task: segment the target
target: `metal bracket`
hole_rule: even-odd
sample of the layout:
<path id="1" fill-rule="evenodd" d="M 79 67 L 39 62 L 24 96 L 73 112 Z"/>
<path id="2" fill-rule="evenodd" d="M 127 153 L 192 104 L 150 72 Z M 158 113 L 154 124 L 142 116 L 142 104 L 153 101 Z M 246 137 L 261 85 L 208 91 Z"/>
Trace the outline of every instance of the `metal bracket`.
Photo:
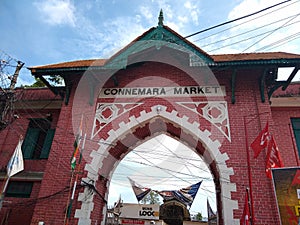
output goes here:
<path id="1" fill-rule="evenodd" d="M 293 78 L 294 78 L 297 73 L 299 69 L 299 66 L 296 66 L 286 81 L 273 81 L 275 82 L 271 85 L 272 86 L 268 88 L 268 95 L 269 101 L 271 97 L 275 90 L 276 90 L 280 87 L 282 87 L 283 92 L 285 89 L 286 91 L 286 89 L 291 82 Z"/>

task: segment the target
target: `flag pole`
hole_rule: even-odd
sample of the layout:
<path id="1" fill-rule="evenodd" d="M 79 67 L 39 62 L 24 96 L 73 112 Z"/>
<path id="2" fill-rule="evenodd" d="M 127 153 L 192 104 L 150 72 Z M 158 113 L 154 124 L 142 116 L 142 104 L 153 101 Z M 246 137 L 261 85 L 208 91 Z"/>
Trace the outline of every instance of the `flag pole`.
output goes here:
<path id="1" fill-rule="evenodd" d="M 250 224 L 253 225 L 252 208 L 251 210 L 252 203 L 251 205 L 252 200 L 250 196 L 249 189 L 249 187 L 246 188 L 247 196 L 248 203 L 250 218 Z"/>
<path id="2" fill-rule="evenodd" d="M 70 196 L 71 192 L 69 190 L 67 201 L 67 205 L 66 203 L 67 206 L 64 219 L 64 224 L 68 223 L 67 222 L 68 207 L 69 205 L 70 200 Z M 72 172 L 69 187 L 70 185 L 70 189 L 73 182 L 74 174 L 74 170 L 72 170 Z"/>
<path id="3" fill-rule="evenodd" d="M 8 163 L 7 168 L 7 172 L 5 177 L 4 180 L 5 181 L 3 186 L 2 191 L 0 195 L 0 211 L 2 208 L 6 191 L 10 178 L 11 177 L 20 172 L 23 170 L 24 170 L 24 164 L 23 157 L 21 149 L 22 144 L 23 140 L 23 136 L 21 134 L 17 145 L 11 158 Z"/>
<path id="4" fill-rule="evenodd" d="M 7 188 L 10 178 L 10 177 L 5 176 L 4 181 L 5 179 L 5 182 L 2 189 L 0 197 L 0 212 L 1 210 L 3 205 L 6 189 Z"/>
<path id="5" fill-rule="evenodd" d="M 66 225 L 70 224 L 69 223 L 69 221 L 72 209 L 72 206 L 74 199 L 76 189 L 79 176 L 79 174 L 81 167 L 82 153 L 84 149 L 85 145 L 86 137 L 87 136 L 86 133 L 85 133 L 82 145 L 82 151 L 80 153 L 80 158 L 79 158 L 77 170 L 75 179 L 74 183 L 71 197 L 68 207 L 67 212 Z"/>
<path id="6" fill-rule="evenodd" d="M 70 182 L 69 185 L 70 189 L 68 193 L 68 196 L 67 201 L 65 214 L 64 219 L 64 225 L 68 224 L 69 216 L 69 211 L 71 199 L 71 193 L 73 193 L 72 189 L 71 189 L 73 182 L 75 172 L 77 164 L 76 163 L 76 155 L 79 149 L 81 136 L 82 134 L 82 129 L 83 115 L 82 113 L 81 118 L 78 133 L 76 136 L 74 146 L 75 147 L 71 160 L 71 169 L 72 169 Z M 75 145 L 76 143 L 76 147 Z"/>
<path id="7" fill-rule="evenodd" d="M 249 182 L 249 186 L 248 190 L 250 199 L 251 199 L 250 203 L 251 219 L 251 225 L 252 225 L 256 224 L 254 223 L 255 219 L 254 214 L 254 208 L 252 200 L 253 199 L 252 186 L 252 179 L 251 164 L 249 151 L 248 138 L 247 124 L 246 122 L 245 115 L 243 118 L 244 125 L 245 139 L 246 148 L 247 158 L 248 177 Z"/>

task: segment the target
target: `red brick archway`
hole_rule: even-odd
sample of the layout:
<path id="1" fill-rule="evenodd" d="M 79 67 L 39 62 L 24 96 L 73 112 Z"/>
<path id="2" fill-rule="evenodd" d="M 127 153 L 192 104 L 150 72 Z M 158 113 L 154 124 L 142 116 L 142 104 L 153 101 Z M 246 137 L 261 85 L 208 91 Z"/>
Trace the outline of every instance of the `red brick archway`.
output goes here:
<path id="1" fill-rule="evenodd" d="M 228 197 L 235 191 L 235 183 L 230 183 L 230 176 L 234 174 L 233 169 L 227 166 L 228 157 L 226 153 L 220 151 L 221 142 L 226 138 L 219 128 L 205 117 L 200 117 L 193 110 L 189 110 L 181 105 L 176 107 L 163 101 L 158 100 L 150 104 L 132 104 L 129 106 L 124 103 L 110 103 L 100 104 L 96 113 L 94 125 L 94 130 L 101 129 L 101 138 L 98 142 L 99 147 L 90 153 L 91 161 L 85 168 L 87 175 L 83 180 L 98 183 L 97 187 L 105 194 L 105 199 L 108 198 L 109 183 L 116 167 L 125 156 L 132 149 L 144 142 L 162 133 L 170 136 L 193 149 L 201 156 L 210 169 L 215 182 L 218 214 L 219 218 L 219 224 L 231 224 L 237 221 L 233 217 L 233 212 L 237 207 L 237 202 Z M 75 217 L 79 219 L 79 224 L 84 224 L 91 223 L 93 216 L 93 211 L 95 207 L 102 208 L 102 218 L 106 215 L 106 206 L 104 201 L 96 202 L 94 196 L 86 197 L 87 189 L 79 194 L 78 200 L 82 203 L 80 208 L 76 210 Z M 206 105 L 214 106 L 217 104 L 223 105 L 225 102 L 202 102 L 203 108 L 212 109 Z M 106 123 L 99 128 L 96 123 L 99 116 L 107 119 Z M 119 107 L 126 108 L 127 105 L 127 110 L 119 111 Z M 104 225 L 104 218 L 102 221 Z"/>

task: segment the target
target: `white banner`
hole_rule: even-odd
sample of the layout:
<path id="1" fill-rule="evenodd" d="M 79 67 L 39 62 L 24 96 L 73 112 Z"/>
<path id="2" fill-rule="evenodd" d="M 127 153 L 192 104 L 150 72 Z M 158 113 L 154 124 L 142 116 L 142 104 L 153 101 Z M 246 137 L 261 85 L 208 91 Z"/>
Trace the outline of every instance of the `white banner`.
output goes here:
<path id="1" fill-rule="evenodd" d="M 110 88 L 103 88 L 100 93 L 99 98 L 122 98 L 143 97 L 194 97 L 201 96 L 199 97 L 210 96 L 225 96 L 226 94 L 225 90 L 225 86 L 180 86 L 176 87 L 146 87 Z"/>

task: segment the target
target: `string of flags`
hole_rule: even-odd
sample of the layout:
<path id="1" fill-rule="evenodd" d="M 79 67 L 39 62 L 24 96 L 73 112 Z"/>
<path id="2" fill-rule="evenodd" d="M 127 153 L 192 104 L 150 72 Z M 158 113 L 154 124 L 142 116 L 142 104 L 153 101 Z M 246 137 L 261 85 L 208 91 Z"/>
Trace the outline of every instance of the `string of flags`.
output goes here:
<path id="1" fill-rule="evenodd" d="M 211 207 L 208 198 L 207 200 L 207 211 L 208 221 L 208 225 L 216 225 L 217 223 L 217 214 L 213 211 Z"/>
<path id="2" fill-rule="evenodd" d="M 131 184 L 133 190 L 138 201 L 138 202 L 142 200 L 149 192 L 153 191 L 160 195 L 164 200 L 165 201 L 176 199 L 177 200 L 188 206 L 191 206 L 197 193 L 202 182 L 202 181 L 184 188 L 177 190 L 165 190 L 161 191 L 153 190 L 150 188 L 143 187 L 143 186 L 138 184 L 130 178 L 128 177 L 129 180 Z"/>
<path id="3" fill-rule="evenodd" d="M 129 180 L 135 195 L 138 201 L 138 202 L 142 200 L 150 191 L 151 193 L 151 189 L 149 188 L 144 187 L 138 184 L 130 178 L 128 177 Z"/>

